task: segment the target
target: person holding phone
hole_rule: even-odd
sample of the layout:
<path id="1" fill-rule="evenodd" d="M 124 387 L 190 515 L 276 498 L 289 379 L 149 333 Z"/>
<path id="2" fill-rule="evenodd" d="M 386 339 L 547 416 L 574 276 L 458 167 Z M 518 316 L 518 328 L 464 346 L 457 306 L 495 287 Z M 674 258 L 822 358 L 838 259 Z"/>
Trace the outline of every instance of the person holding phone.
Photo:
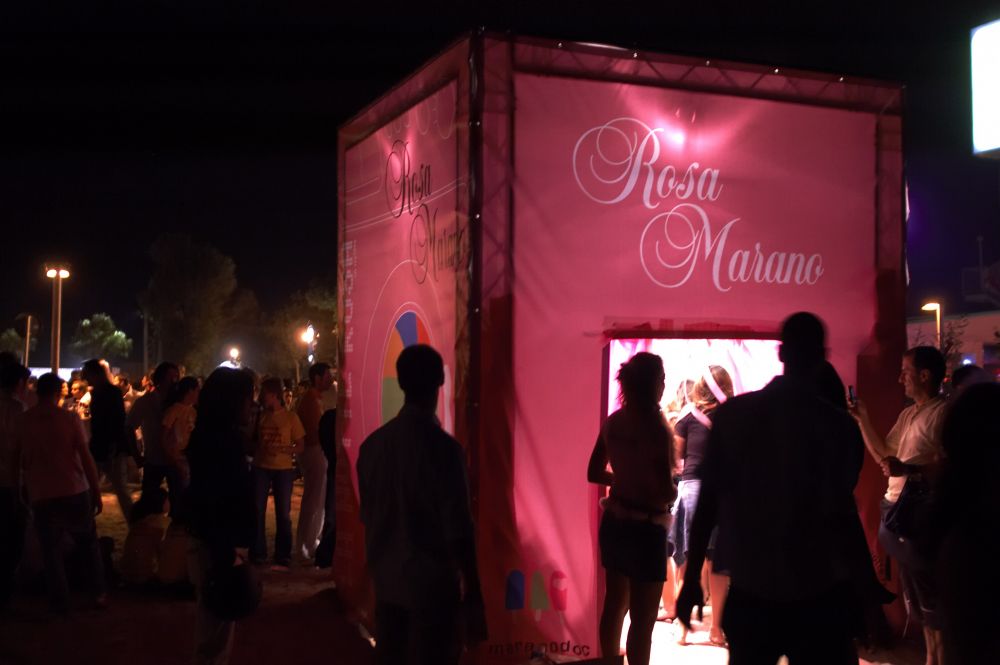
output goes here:
<path id="1" fill-rule="evenodd" d="M 902 411 L 885 439 L 881 437 L 870 420 L 865 404 L 858 400 L 849 410 L 860 426 L 866 447 L 888 479 L 888 486 L 881 506 L 883 520 L 899 499 L 906 484 L 912 480 L 920 482 L 934 476 L 941 457 L 941 431 L 946 411 L 946 402 L 940 391 L 946 372 L 945 359 L 938 349 L 928 346 L 919 346 L 910 349 L 903 355 L 899 380 L 906 396 L 914 403 Z M 943 661 L 940 631 L 942 617 L 937 610 L 938 594 L 933 576 L 900 562 L 900 582 L 909 610 L 917 616 L 923 626 L 928 665 L 940 665 Z"/>

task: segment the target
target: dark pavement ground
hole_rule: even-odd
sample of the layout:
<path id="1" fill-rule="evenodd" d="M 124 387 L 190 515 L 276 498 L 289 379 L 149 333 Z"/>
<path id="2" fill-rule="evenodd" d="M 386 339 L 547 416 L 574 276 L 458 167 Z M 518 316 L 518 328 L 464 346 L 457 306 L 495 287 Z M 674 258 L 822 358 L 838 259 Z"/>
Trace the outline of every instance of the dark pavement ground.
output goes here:
<path id="1" fill-rule="evenodd" d="M 0 665 L 62 665 L 71 663 L 109 665 L 168 665 L 189 663 L 193 652 L 194 600 L 160 592 L 120 588 L 111 591 L 111 607 L 106 610 L 79 610 L 66 619 L 53 618 L 48 612 L 44 594 L 19 594 L 10 612 L 0 615 Z M 231 665 L 311 665 L 315 664 L 374 665 L 373 649 L 350 620 L 348 609 L 340 601 L 329 574 L 306 565 L 294 565 L 289 573 L 277 573 L 261 567 L 265 595 L 256 614 L 238 624 Z M 677 646 L 677 625 L 658 623 L 654 631 L 652 662 L 682 665 L 723 665 L 729 660 L 726 650 L 707 645 L 707 631 L 692 633 L 689 647 Z M 120 555 L 127 529 L 113 493 L 104 493 L 104 512 L 97 518 L 99 535 L 115 538 L 115 555 Z M 922 665 L 923 657 L 914 634 L 910 639 L 889 652 L 865 655 L 858 665 Z M 297 521 L 302 487 L 297 483 L 293 489 L 292 506 L 293 529 Z M 273 547 L 273 503 L 267 512 L 268 548 Z"/>
<path id="2" fill-rule="evenodd" d="M 161 665 L 190 662 L 193 648 L 194 602 L 117 590 L 112 595 L 112 608 L 102 611 L 78 611 L 67 619 L 51 619 L 46 616 L 44 597 L 20 598 L 13 612 L 0 621 L 0 662 L 4 665 L 43 665 L 69 663 L 100 663 L 104 665 Z M 365 665 L 374 662 L 371 648 L 348 621 L 336 594 L 327 580 L 304 568 L 297 568 L 286 574 L 264 572 L 264 598 L 258 612 L 238 625 L 231 664 L 342 663 Z"/>
<path id="3" fill-rule="evenodd" d="M 168 665 L 189 663 L 193 652 L 194 600 L 161 593 L 120 588 L 112 590 L 109 610 L 79 610 L 63 620 L 49 615 L 44 595 L 19 594 L 10 611 L 0 617 L 0 665 L 60 665 L 69 663 L 111 665 Z M 274 573 L 263 567 L 264 597 L 256 614 L 238 624 L 232 659 L 232 665 L 330 664 L 371 665 L 374 661 L 372 648 L 351 623 L 328 574 L 309 566 L 297 565 L 288 573 Z M 104 494 L 104 512 L 98 519 L 99 535 L 110 535 L 116 539 L 116 553 L 120 553 L 126 528 L 113 494 Z M 301 489 L 296 485 L 293 501 L 293 528 L 297 515 Z M 273 530 L 273 516 L 269 514 L 269 531 Z"/>

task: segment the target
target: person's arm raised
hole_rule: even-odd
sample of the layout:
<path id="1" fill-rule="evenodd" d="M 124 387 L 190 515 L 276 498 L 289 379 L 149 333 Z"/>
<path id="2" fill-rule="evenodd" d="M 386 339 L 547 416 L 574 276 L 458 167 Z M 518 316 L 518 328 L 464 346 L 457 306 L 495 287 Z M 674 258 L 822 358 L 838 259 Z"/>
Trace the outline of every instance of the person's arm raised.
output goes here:
<path id="1" fill-rule="evenodd" d="M 860 428 L 865 445 L 869 452 L 877 462 L 881 463 L 884 458 L 894 455 L 895 451 L 888 446 L 886 442 L 876 431 L 871 421 L 865 403 L 858 399 L 855 403 L 849 406 L 849 412 L 856 420 Z"/>

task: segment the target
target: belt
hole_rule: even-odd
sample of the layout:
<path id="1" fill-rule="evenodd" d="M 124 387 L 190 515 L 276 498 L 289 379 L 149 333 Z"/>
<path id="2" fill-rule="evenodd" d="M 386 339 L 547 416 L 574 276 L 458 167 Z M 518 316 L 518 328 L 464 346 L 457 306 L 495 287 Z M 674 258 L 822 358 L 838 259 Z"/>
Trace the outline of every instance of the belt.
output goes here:
<path id="1" fill-rule="evenodd" d="M 643 509 L 637 509 L 625 506 L 621 501 L 611 497 L 601 498 L 600 503 L 607 513 L 618 519 L 636 521 L 647 522 L 660 525 L 666 528 L 670 526 L 672 519 L 669 509 L 661 511 L 651 511 Z"/>

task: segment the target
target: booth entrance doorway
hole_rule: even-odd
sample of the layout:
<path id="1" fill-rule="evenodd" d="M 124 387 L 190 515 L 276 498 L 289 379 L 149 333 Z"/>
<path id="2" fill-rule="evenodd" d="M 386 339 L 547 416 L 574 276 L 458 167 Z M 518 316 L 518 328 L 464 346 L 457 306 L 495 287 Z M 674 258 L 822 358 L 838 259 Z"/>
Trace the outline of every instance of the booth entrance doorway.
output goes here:
<path id="1" fill-rule="evenodd" d="M 726 370 L 732 380 L 735 395 L 761 389 L 774 377 L 782 373 L 783 368 L 778 356 L 779 341 L 775 339 L 745 339 L 734 336 L 691 338 L 686 337 L 650 338 L 629 337 L 612 339 L 606 347 L 606 366 L 604 389 L 606 410 L 604 415 L 608 415 L 619 408 L 618 389 L 615 377 L 621 365 L 638 352 L 649 352 L 661 356 L 665 371 L 665 389 L 661 407 L 668 420 L 675 418 L 689 401 L 687 393 L 690 386 L 704 376 L 710 366 L 717 365 Z"/>
<path id="2" fill-rule="evenodd" d="M 606 348 L 605 356 L 604 405 L 606 416 L 619 408 L 618 389 L 615 377 L 621 365 L 638 352 L 650 352 L 662 357 L 665 373 L 665 388 L 661 408 L 671 425 L 691 407 L 690 389 L 715 366 L 722 367 L 730 377 L 735 395 L 760 389 L 783 370 L 778 354 L 779 343 L 776 339 L 740 338 L 732 336 L 712 337 L 624 338 L 612 339 Z M 711 605 L 705 607 L 704 622 L 695 622 L 683 645 L 679 643 L 682 633 L 680 622 L 657 622 L 653 633 L 651 662 L 667 662 L 688 665 L 724 665 L 729 662 L 727 649 L 711 644 L 709 633 L 714 618 Z M 629 622 L 626 616 L 620 645 L 624 651 Z"/>

